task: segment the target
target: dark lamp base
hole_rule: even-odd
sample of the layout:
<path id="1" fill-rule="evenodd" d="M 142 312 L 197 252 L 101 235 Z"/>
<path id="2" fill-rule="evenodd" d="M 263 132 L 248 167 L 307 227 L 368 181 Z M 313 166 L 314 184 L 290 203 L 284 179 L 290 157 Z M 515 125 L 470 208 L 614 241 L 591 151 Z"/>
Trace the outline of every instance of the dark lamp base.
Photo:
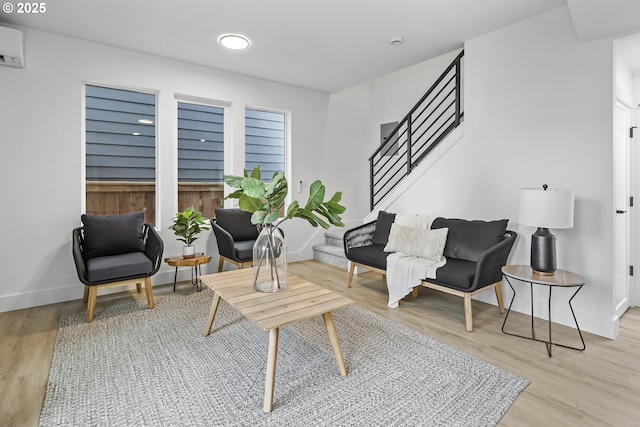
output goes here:
<path id="1" fill-rule="evenodd" d="M 548 228 L 538 228 L 532 236 L 531 247 L 531 267 L 534 272 L 539 275 L 553 275 L 557 268 L 556 263 L 555 236 L 550 232 Z"/>

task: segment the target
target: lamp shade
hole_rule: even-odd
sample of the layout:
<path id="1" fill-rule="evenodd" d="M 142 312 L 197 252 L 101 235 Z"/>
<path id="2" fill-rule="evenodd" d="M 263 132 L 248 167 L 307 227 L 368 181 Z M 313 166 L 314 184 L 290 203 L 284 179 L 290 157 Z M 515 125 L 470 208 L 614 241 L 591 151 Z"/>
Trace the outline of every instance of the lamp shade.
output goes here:
<path id="1" fill-rule="evenodd" d="M 547 228 L 560 229 L 573 227 L 574 209 L 574 190 L 551 189 L 535 188 L 524 188 L 519 190 L 519 222 L 520 224 L 543 228 Z"/>

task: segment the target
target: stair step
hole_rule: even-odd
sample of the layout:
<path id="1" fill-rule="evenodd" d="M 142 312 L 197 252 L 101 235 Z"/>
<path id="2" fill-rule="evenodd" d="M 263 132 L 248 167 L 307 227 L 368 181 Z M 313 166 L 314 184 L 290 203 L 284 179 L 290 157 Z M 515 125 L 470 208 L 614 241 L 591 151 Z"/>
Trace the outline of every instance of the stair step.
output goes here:
<path id="1" fill-rule="evenodd" d="M 342 239 L 343 238 L 346 231 L 348 231 L 343 228 L 340 228 L 336 229 L 332 229 L 325 231 L 325 236 L 329 236 L 332 238 Z"/>
<path id="2" fill-rule="evenodd" d="M 346 269 L 348 262 L 345 255 L 343 246 L 339 247 L 335 245 L 324 243 L 326 244 L 318 244 L 313 246 L 314 259 L 329 264 L 342 268 Z"/>
<path id="3" fill-rule="evenodd" d="M 345 231 L 346 230 L 341 229 L 337 230 L 330 230 L 325 232 L 325 239 L 327 244 L 330 245 L 342 248 L 342 251 L 344 246 L 343 242 Z"/>

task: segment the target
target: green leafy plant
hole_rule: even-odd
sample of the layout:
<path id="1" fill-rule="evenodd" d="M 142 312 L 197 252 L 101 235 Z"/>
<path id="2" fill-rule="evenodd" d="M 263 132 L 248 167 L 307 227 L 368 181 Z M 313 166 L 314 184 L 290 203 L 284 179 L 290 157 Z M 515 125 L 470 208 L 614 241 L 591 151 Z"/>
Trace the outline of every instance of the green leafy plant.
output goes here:
<path id="1" fill-rule="evenodd" d="M 295 217 L 304 219 L 315 227 L 320 226 L 326 229 L 332 225 L 344 227 L 340 215 L 345 212 L 345 207 L 340 204 L 342 193 L 337 191 L 330 199 L 325 201 L 325 187 L 319 179 L 311 183 L 309 196 L 306 205 L 302 206 L 296 201 L 292 202 L 289 206 L 284 217 L 280 218 L 280 212 L 284 205 L 288 190 L 288 182 L 284 175 L 278 172 L 274 173 L 271 182 L 266 184 L 262 181 L 260 167 L 256 166 L 250 173 L 245 169 L 244 176 L 224 176 L 225 183 L 236 190 L 226 198 L 238 199 L 240 209 L 252 213 L 251 220 L 253 224 L 278 226 L 282 222 Z"/>
<path id="2" fill-rule="evenodd" d="M 190 207 L 184 211 L 176 213 L 176 215 L 173 219 L 173 223 L 172 228 L 175 234 L 180 238 L 176 239 L 183 242 L 188 246 L 191 246 L 194 241 L 197 240 L 199 233 L 204 230 L 209 230 L 208 221 L 207 219 L 203 217 L 201 212 L 197 211 Z"/>

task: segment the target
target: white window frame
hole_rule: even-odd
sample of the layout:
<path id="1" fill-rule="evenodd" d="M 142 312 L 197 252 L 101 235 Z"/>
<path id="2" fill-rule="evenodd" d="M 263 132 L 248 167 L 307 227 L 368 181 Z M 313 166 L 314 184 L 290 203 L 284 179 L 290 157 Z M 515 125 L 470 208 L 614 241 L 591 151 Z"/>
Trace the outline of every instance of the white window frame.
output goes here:
<path id="1" fill-rule="evenodd" d="M 173 169 L 174 173 L 173 188 L 174 199 L 173 208 L 174 213 L 178 211 L 178 116 L 178 103 L 189 103 L 199 105 L 221 108 L 223 109 L 223 175 L 230 174 L 231 158 L 229 154 L 233 149 L 230 128 L 230 120 L 232 103 L 228 101 L 191 95 L 178 93 L 174 93 L 174 103 L 173 110 L 175 115 L 175 119 L 173 132 L 175 145 L 173 149 L 174 156 L 173 161 Z M 223 205 L 226 209 L 228 202 L 226 198 L 223 201 Z M 225 198 L 227 193 L 227 187 L 225 183 L 224 188 Z"/>
<path id="2" fill-rule="evenodd" d="M 155 212 L 155 223 L 154 228 L 159 231 L 161 227 L 160 180 L 160 161 L 159 163 L 160 143 L 159 132 L 160 122 L 159 105 L 160 91 L 154 89 L 132 86 L 126 86 L 95 81 L 83 80 L 81 90 L 81 141 L 80 153 L 81 159 L 80 202 L 80 214 L 86 213 L 86 122 L 87 118 L 86 111 L 86 85 L 96 86 L 113 89 L 138 92 L 153 95 L 155 96 L 155 120 L 154 127 L 155 149 Z"/>

